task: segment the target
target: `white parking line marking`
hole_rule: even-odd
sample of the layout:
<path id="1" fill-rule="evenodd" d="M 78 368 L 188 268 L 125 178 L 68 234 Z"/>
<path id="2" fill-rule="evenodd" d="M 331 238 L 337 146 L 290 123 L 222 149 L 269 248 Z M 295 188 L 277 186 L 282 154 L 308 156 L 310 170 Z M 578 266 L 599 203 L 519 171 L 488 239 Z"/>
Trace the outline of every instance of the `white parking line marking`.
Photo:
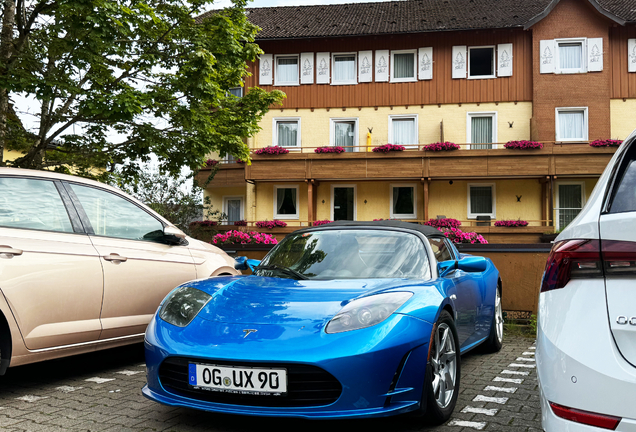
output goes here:
<path id="1" fill-rule="evenodd" d="M 481 430 L 485 428 L 486 424 L 485 422 L 476 422 L 457 420 L 450 420 L 452 421 L 447 424 L 450 426 L 470 427 L 479 430 Z"/>
<path id="2" fill-rule="evenodd" d="M 61 386 L 57 387 L 56 386 L 56 390 L 62 391 L 63 393 L 67 393 L 74 392 L 74 391 L 82 389 L 83 387 L 62 386 Z"/>
<path id="3" fill-rule="evenodd" d="M 465 413 L 471 413 L 482 414 L 490 416 L 494 416 L 498 411 L 498 409 L 492 409 L 478 408 L 467 406 L 460 412 Z"/>
<path id="4" fill-rule="evenodd" d="M 481 395 L 477 395 L 473 400 L 473 401 L 478 402 L 489 402 L 501 404 L 505 404 L 508 400 L 509 398 L 504 397 L 500 398 L 494 397 L 490 397 Z"/>
<path id="5" fill-rule="evenodd" d="M 523 371 L 518 371 L 504 370 L 500 373 L 505 374 L 522 375 L 529 375 L 529 372 Z"/>
<path id="6" fill-rule="evenodd" d="M 39 400 L 49 398 L 46 396 L 40 396 L 30 395 L 26 395 L 21 397 L 19 397 L 15 399 L 31 403 L 35 402 Z"/>
<path id="7" fill-rule="evenodd" d="M 535 352 L 523 352 L 522 355 L 535 355 Z"/>
<path id="8" fill-rule="evenodd" d="M 512 363 L 507 366 L 512 367 L 530 368 L 535 368 L 535 365 L 529 364 L 520 364 Z"/>
<path id="9" fill-rule="evenodd" d="M 137 375 L 135 374 L 141 373 L 141 371 L 137 371 L 123 370 L 124 371 L 119 371 L 115 373 L 120 374 L 128 376 Z"/>
<path id="10" fill-rule="evenodd" d="M 94 382 L 100 384 L 115 380 L 115 378 L 106 378 L 94 377 L 92 378 L 87 379 L 84 381 L 90 382 Z"/>
<path id="11" fill-rule="evenodd" d="M 529 347 L 528 349 L 532 350 L 536 350 L 536 347 L 534 346 Z"/>
<path id="12" fill-rule="evenodd" d="M 143 364 L 136 365 L 139 367 L 144 367 L 145 369 L 146 365 L 144 362 Z"/>
<path id="13" fill-rule="evenodd" d="M 499 377 L 495 377 L 493 380 L 493 381 L 498 382 L 504 382 L 517 384 L 521 384 L 524 380 L 525 379 L 506 378 Z"/>
<path id="14" fill-rule="evenodd" d="M 516 361 L 520 361 L 535 362 L 535 359 L 534 358 L 530 358 L 518 357 L 516 360 Z"/>
<path id="15" fill-rule="evenodd" d="M 518 388 L 512 387 L 502 387 L 490 386 L 486 386 L 483 391 L 494 391 L 510 393 L 515 393 L 517 389 Z"/>

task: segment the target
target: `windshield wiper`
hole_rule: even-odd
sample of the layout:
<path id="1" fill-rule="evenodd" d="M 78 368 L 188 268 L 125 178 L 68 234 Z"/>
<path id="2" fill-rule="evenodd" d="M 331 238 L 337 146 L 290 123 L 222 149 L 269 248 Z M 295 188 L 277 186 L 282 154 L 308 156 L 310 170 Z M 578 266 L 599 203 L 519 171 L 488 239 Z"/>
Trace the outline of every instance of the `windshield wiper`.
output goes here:
<path id="1" fill-rule="evenodd" d="M 270 264 L 268 265 L 260 265 L 255 267 L 255 270 L 276 270 L 280 272 L 294 277 L 298 279 L 306 280 L 310 279 L 308 277 L 290 268 L 276 264 Z"/>

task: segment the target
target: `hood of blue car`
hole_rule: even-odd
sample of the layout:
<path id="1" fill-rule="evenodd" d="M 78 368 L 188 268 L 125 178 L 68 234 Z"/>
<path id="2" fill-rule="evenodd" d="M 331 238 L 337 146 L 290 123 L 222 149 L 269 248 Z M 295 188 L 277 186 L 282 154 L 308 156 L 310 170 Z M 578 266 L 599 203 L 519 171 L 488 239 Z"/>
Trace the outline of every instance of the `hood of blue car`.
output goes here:
<path id="1" fill-rule="evenodd" d="M 405 279 L 321 280 L 296 280 L 281 278 L 251 276 L 228 279 L 228 283 L 221 286 L 217 283 L 213 292 L 207 291 L 214 296 L 201 311 L 199 317 L 206 320 L 228 323 L 294 325 L 321 325 L 332 318 L 345 304 L 356 298 L 380 292 L 395 290 L 413 291 L 413 281 Z"/>

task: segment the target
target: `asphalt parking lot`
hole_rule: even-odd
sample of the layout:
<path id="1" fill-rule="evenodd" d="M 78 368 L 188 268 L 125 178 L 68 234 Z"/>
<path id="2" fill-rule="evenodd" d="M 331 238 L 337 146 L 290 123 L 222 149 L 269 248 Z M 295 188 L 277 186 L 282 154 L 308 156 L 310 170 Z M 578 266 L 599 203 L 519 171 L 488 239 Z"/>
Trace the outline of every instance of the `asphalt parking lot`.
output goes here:
<path id="1" fill-rule="evenodd" d="M 540 432 L 540 410 L 534 358 L 534 339 L 506 335 L 503 349 L 497 354 L 470 353 L 462 358 L 462 379 L 459 400 L 452 419 L 444 425 L 432 428 L 427 427 L 418 419 L 400 417 L 383 419 L 338 421 L 315 421 L 245 417 L 215 414 L 163 406 L 150 401 L 143 397 L 140 390 L 145 383 L 145 366 L 142 346 L 138 345 L 10 369 L 5 377 L 0 377 L 0 431 L 209 431 L 300 430 L 307 432 L 328 430 L 389 431 L 406 431 L 429 430 L 452 432 L 483 430 L 487 431 Z"/>

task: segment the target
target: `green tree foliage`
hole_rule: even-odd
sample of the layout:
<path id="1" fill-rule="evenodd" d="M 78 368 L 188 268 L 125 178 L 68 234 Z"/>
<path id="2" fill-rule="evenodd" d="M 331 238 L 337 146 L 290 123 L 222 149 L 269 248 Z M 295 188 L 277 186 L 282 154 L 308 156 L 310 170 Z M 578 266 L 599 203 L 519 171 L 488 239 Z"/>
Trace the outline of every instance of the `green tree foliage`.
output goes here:
<path id="1" fill-rule="evenodd" d="M 183 166 L 195 171 L 203 165 L 206 155 L 213 151 L 249 161 L 249 150 L 242 140 L 257 133 L 259 121 L 271 105 L 279 103 L 285 95 L 279 91 L 268 92 L 253 87 L 240 99 L 228 93 L 229 88 L 241 86 L 248 73 L 247 62 L 254 61 L 261 51 L 254 41 L 258 28 L 247 20 L 244 9 L 247 0 L 233 0 L 233 6 L 211 15 L 201 23 L 195 23 L 194 17 L 202 13 L 212 0 L 181 1 L 177 0 L 3 0 L 3 28 L 0 49 L 0 165 L 3 149 L 8 148 L 7 116 L 10 96 L 19 93 L 33 96 L 39 102 L 39 128 L 20 141 L 24 155 L 6 163 L 18 167 L 39 169 L 51 167 L 88 175 L 91 168 L 103 168 L 101 175 L 106 178 L 118 166 L 123 179 L 135 179 L 152 152 L 157 156 L 161 171 L 176 177 Z"/>

